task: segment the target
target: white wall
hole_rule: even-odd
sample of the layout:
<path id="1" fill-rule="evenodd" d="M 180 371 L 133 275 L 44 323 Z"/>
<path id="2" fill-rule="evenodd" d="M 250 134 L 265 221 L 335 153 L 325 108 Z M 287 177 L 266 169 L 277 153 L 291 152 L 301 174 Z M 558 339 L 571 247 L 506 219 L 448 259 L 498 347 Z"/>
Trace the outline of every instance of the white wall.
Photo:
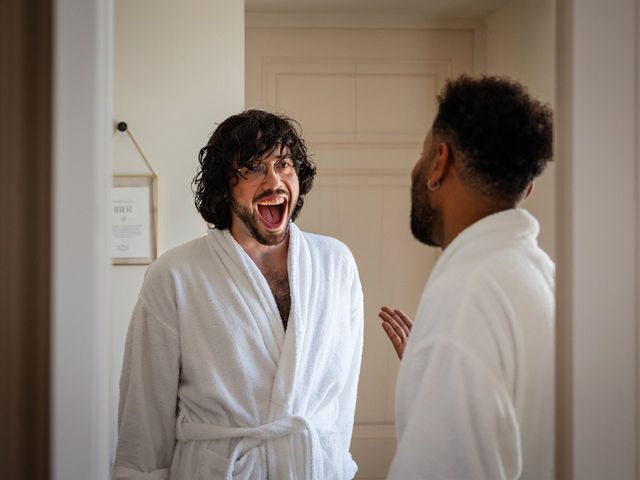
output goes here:
<path id="1" fill-rule="evenodd" d="M 151 162 L 159 177 L 158 232 L 159 253 L 204 234 L 207 228 L 194 207 L 190 183 L 197 169 L 197 154 L 218 122 L 244 108 L 244 2 L 239 0 L 115 0 L 114 119 L 127 122 L 131 131 Z M 146 267 L 134 266 L 112 266 L 111 325 L 111 393 L 112 423 L 114 430 L 119 379 L 126 331 Z M 146 173 L 145 165 L 126 134 L 118 133 L 113 138 L 113 174 Z M 111 437 L 115 442 L 115 429 Z"/>
<path id="2" fill-rule="evenodd" d="M 513 0 L 488 16 L 486 23 L 487 29 L 486 33 L 487 43 L 486 59 L 487 73 L 506 75 L 521 82 L 529 88 L 530 93 L 545 102 L 555 105 L 555 19 L 554 0 Z M 536 216 L 541 223 L 540 245 L 554 259 L 556 251 L 555 176 L 555 162 L 551 162 L 545 171 L 536 181 L 533 195 L 523 205 Z"/>
<path id="3" fill-rule="evenodd" d="M 559 197 L 558 248 L 558 360 L 559 364 L 558 469 L 560 479 L 598 480 L 603 479 L 630 480 L 638 478 L 638 424 L 640 409 L 638 394 L 639 249 L 640 193 L 640 1 L 558 0 L 558 193 Z"/>

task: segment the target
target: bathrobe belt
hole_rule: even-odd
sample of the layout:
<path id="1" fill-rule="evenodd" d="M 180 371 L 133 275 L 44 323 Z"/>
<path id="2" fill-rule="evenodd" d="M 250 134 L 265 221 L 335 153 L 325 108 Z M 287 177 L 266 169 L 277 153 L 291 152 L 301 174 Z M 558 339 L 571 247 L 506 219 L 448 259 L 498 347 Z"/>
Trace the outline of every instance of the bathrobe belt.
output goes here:
<path id="1" fill-rule="evenodd" d="M 236 427 L 220 426 L 211 424 L 186 422 L 181 412 L 179 416 L 176 427 L 176 438 L 181 441 L 209 441 L 236 438 L 241 438 L 230 455 L 230 462 L 226 474 L 226 480 L 232 480 L 233 468 L 237 460 L 242 454 L 266 441 L 283 437 L 294 433 L 307 432 L 309 437 L 303 437 L 305 444 L 305 478 L 312 480 L 323 480 L 322 448 L 319 440 L 318 427 L 332 425 L 334 417 L 332 408 L 327 408 L 315 415 L 310 419 L 300 416 L 289 416 L 255 427 Z"/>

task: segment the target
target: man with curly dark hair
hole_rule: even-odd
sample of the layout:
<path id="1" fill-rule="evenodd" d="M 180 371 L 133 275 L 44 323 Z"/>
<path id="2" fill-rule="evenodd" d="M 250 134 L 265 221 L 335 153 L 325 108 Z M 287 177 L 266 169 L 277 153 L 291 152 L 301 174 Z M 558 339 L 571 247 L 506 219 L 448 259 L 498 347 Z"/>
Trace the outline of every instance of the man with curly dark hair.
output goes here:
<path id="1" fill-rule="evenodd" d="M 554 264 L 537 244 L 539 225 L 533 216 L 518 206 L 532 190 L 532 183 L 552 157 L 552 110 L 529 96 L 523 85 L 501 77 L 461 78 L 448 82 L 439 97 L 439 111 L 424 141 L 423 152 L 412 173 L 411 229 L 418 241 L 444 249 L 429 278 L 417 310 L 415 323 L 402 311 L 383 306 L 380 313 L 383 327 L 402 360 L 398 379 L 396 409 L 398 447 L 388 478 L 405 480 L 416 479 L 467 480 L 528 479 L 545 480 L 553 478 L 553 392 Z"/>
<path id="2" fill-rule="evenodd" d="M 349 249 L 337 240 L 300 231 L 293 222 L 302 208 L 304 196 L 311 190 L 316 169 L 292 119 L 261 111 L 249 110 L 222 121 L 200 153 L 200 168 L 193 182 L 196 207 L 211 227 L 207 235 L 167 252 L 149 267 L 129 329 L 121 382 L 118 445 L 113 477 L 117 479 L 146 478 L 180 480 L 219 478 L 284 479 L 352 479 L 357 469 L 349 453 L 363 340 L 363 299 L 357 268 Z"/>

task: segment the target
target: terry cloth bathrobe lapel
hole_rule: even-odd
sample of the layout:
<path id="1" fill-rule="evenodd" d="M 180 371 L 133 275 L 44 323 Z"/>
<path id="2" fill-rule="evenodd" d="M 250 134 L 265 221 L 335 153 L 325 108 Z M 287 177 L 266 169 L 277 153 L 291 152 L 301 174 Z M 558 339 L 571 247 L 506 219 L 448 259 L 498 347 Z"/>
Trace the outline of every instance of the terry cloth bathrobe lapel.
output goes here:
<path id="1" fill-rule="evenodd" d="M 267 281 L 255 264 L 227 230 L 211 230 L 206 237 L 181 247 L 191 253 L 205 246 L 213 263 L 188 261 L 190 268 L 173 268 L 173 285 L 189 284 L 189 288 L 177 289 L 179 343 L 182 365 L 175 423 L 175 449 L 168 467 L 153 459 L 144 461 L 142 470 L 157 476 L 136 476 L 128 463 L 132 463 L 124 449 L 117 459 L 113 478 L 194 479 L 281 479 L 290 478 L 315 480 L 352 478 L 357 470 L 348 452 L 352 426 L 362 344 L 362 296 L 355 263 L 345 246 L 332 239 L 304 233 L 291 223 L 288 259 L 291 306 L 286 333 L 273 295 Z M 123 399 L 121 394 L 119 454 L 124 436 L 135 438 L 134 432 L 123 429 Z M 126 354 L 122 388 L 132 388 L 126 385 L 127 356 Z M 213 322 L 202 322 L 202 316 L 214 314 Z M 194 295 L 207 298 L 194 307 Z M 209 278 L 215 270 L 216 279 L 212 283 Z"/>
<path id="2" fill-rule="evenodd" d="M 286 335 L 274 296 L 265 277 L 253 261 L 226 229 L 218 235 L 212 235 L 212 239 L 225 252 L 227 261 L 232 263 L 229 268 L 237 268 L 241 273 L 233 276 L 239 279 L 238 284 L 240 291 L 252 291 L 244 298 L 248 303 L 255 302 L 251 309 L 256 328 L 261 332 L 274 367 L 274 379 L 271 397 L 264 423 L 255 427 L 225 427 L 194 423 L 186 424 L 179 422 L 177 428 L 178 440 L 210 440 L 234 438 L 239 440 L 232 452 L 225 477 L 230 480 L 234 478 L 234 467 L 240 458 L 256 457 L 253 469 L 261 472 L 262 476 L 267 472 L 269 478 L 281 478 L 282 468 L 278 468 L 277 458 L 284 456 L 279 450 L 287 449 L 289 443 L 285 437 L 294 433 L 300 433 L 305 447 L 304 468 L 304 479 L 323 480 L 322 453 L 317 428 L 322 426 L 321 422 L 329 419 L 318 415 L 316 419 L 292 414 L 297 381 L 297 359 L 300 355 L 301 337 L 305 329 L 305 318 L 300 315 L 300 286 L 298 280 L 301 263 L 303 267 L 303 275 L 311 275 L 304 268 L 309 262 L 300 262 L 299 232 L 293 224 L 291 231 L 288 256 L 288 270 L 290 286 L 291 306 Z M 277 442 L 284 438 L 285 442 Z"/>

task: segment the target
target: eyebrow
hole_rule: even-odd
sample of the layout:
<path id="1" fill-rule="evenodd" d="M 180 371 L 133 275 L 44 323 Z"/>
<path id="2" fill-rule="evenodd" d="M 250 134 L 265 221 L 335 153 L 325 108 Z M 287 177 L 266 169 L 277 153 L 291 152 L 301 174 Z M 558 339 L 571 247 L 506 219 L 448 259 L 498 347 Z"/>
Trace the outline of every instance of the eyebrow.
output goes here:
<path id="1" fill-rule="evenodd" d="M 290 152 L 283 155 L 284 154 L 277 154 L 275 159 L 274 161 L 280 160 L 291 159 L 291 154 Z M 258 158 L 254 158 L 253 161 L 249 162 L 252 164 L 259 163 L 266 161 Z"/>

